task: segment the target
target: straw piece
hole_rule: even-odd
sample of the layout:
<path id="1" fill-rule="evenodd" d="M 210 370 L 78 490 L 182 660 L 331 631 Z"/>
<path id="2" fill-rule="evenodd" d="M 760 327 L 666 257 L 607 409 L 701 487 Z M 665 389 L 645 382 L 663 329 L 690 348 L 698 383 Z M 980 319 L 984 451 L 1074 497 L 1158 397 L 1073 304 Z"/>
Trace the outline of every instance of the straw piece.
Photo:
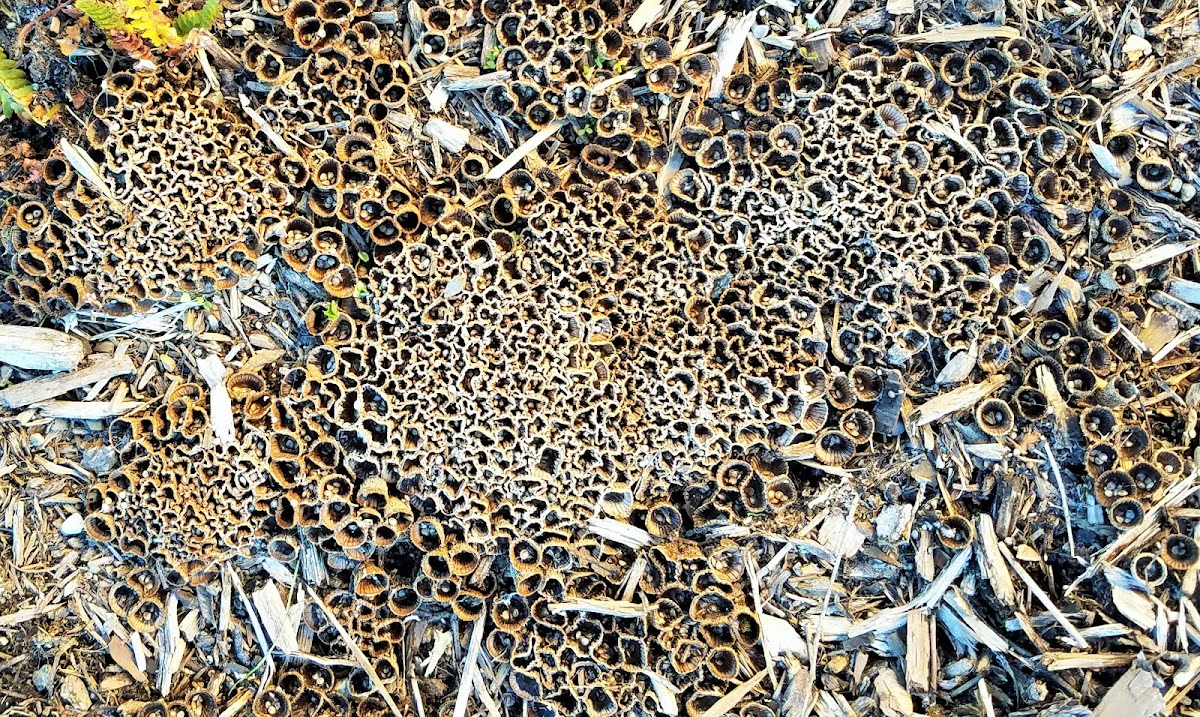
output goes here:
<path id="1" fill-rule="evenodd" d="M 764 668 L 750 679 L 734 688 L 701 714 L 700 717 L 716 717 L 727 714 L 755 689 L 758 684 L 767 676 L 768 670 Z"/>
<path id="2" fill-rule="evenodd" d="M 560 128 L 566 124 L 566 120 L 559 120 L 531 136 L 502 161 L 490 170 L 486 176 L 488 180 L 498 179 L 514 167 L 527 155 L 532 152 L 545 141 L 556 133 Z"/>
<path id="3" fill-rule="evenodd" d="M 1008 26 L 988 24 L 973 24 L 940 30 L 936 30 L 914 34 L 897 36 L 894 40 L 899 43 L 945 43 L 968 42 L 990 38 L 1013 39 L 1021 36 L 1017 28 Z"/>
<path id="4" fill-rule="evenodd" d="M 333 626 L 359 665 L 368 676 L 392 712 L 397 717 L 403 717 L 403 714 L 391 695 L 386 689 L 370 661 L 347 632 L 335 615 L 319 597 L 311 587 L 305 586 L 310 598 L 322 611 Z M 470 684 L 467 680 L 467 688 L 469 691 Z"/>
<path id="5" fill-rule="evenodd" d="M 600 614 L 621 618 L 639 618 L 647 616 L 646 606 L 636 603 L 614 600 L 577 598 L 569 601 L 553 603 L 549 607 L 551 612 L 560 613 L 573 611 Z"/>
<path id="6" fill-rule="evenodd" d="M 454 707 L 453 717 L 465 717 L 469 704 L 469 698 L 472 691 L 475 676 L 478 672 L 478 661 L 483 635 L 485 619 L 476 619 L 471 635 L 467 652 L 459 678 L 460 683 Z"/>

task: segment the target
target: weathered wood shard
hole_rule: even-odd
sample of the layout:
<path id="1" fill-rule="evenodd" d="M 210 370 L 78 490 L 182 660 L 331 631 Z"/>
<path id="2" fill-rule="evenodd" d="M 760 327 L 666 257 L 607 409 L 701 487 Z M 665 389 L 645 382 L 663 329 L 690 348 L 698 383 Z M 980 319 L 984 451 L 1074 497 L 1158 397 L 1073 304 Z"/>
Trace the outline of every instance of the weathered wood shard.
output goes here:
<path id="1" fill-rule="evenodd" d="M 62 332 L 46 328 L 10 325 L 0 325 L 0 362 L 28 370 L 59 371 L 70 371 L 76 369 L 90 350 L 86 341 Z"/>
<path id="2" fill-rule="evenodd" d="M 98 358 L 88 365 L 71 372 L 42 377 L 20 383 L 0 391 L 0 406 L 7 408 L 18 408 L 53 399 L 67 392 L 109 380 L 115 377 L 134 372 L 133 360 L 124 354 L 115 354 Z"/>

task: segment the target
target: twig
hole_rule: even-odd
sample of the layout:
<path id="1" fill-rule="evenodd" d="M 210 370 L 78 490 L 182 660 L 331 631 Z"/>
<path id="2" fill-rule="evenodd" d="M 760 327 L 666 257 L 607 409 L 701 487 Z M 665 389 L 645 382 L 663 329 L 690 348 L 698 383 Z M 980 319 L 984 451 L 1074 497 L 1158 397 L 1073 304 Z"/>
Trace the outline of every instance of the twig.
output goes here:
<path id="1" fill-rule="evenodd" d="M 72 6 L 71 0 L 68 0 L 42 13 L 35 17 L 23 26 L 17 34 L 14 45 L 15 50 L 19 52 L 23 47 L 26 38 L 36 24 L 53 16 L 63 9 Z"/>
<path id="2" fill-rule="evenodd" d="M 43 417 L 77 420 L 100 420 L 123 415 L 145 408 L 146 402 L 130 401 L 84 401 L 52 400 L 32 405 L 34 409 L 38 410 Z"/>
<path id="3" fill-rule="evenodd" d="M 1051 598 L 1020 565 L 1006 545 L 1000 542 L 999 548 L 1014 572 L 1024 581 L 1031 592 L 1066 630 L 1071 644 L 1081 649 L 1089 649 L 1090 645 L 1087 640 L 1059 609 Z"/>
<path id="4" fill-rule="evenodd" d="M 7 408 L 17 408 L 52 399 L 70 391 L 94 384 L 107 381 L 117 376 L 128 374 L 134 371 L 133 361 L 125 354 L 113 354 L 100 359 L 88 366 L 69 373 L 59 374 L 29 380 L 0 391 L 0 406 Z"/>
<path id="5" fill-rule="evenodd" d="M 478 659 L 486 620 L 481 617 L 475 621 L 468 645 L 468 649 L 460 675 L 460 682 L 452 717 L 465 717 L 469 704 L 469 699 L 474 683 L 474 677 L 478 672 Z"/>
<path id="6" fill-rule="evenodd" d="M 1047 440 L 1043 438 L 1043 450 L 1050 465 L 1056 481 L 1065 522 L 1068 541 L 1072 557 L 1077 558 L 1075 543 L 1073 537 L 1073 531 L 1067 495 L 1059 465 Z"/>

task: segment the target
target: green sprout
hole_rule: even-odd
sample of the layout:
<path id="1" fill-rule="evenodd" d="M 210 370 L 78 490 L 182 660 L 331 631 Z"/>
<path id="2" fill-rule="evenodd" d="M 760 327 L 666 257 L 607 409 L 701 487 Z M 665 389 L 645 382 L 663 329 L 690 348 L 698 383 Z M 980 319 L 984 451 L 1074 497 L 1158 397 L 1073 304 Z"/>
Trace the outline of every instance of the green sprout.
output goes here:
<path id="1" fill-rule="evenodd" d="M 330 321 L 336 321 L 340 315 L 340 311 L 337 302 L 332 299 L 324 309 L 324 317 Z"/>
<path id="2" fill-rule="evenodd" d="M 366 285 L 366 284 L 360 281 L 356 283 L 354 291 L 354 297 L 360 299 L 369 296 L 369 290 Z"/>
<path id="3" fill-rule="evenodd" d="M 209 297 L 199 292 L 186 294 L 186 299 L 192 302 L 199 304 L 204 310 L 209 311 L 215 310 L 215 305 Z"/>
<path id="4" fill-rule="evenodd" d="M 483 69 L 495 69 L 497 66 L 498 59 L 500 52 L 499 46 L 494 46 L 488 50 L 483 59 L 482 65 Z"/>

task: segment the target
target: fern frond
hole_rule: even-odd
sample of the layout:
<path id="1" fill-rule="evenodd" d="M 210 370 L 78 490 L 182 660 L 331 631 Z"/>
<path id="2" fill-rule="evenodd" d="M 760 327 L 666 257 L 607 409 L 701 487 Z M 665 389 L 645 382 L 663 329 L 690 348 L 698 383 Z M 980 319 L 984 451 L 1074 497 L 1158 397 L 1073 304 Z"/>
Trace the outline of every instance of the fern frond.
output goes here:
<path id="1" fill-rule="evenodd" d="M 8 58 L 4 51 L 0 48 L 0 111 L 6 119 L 15 115 L 26 120 L 35 120 L 30 110 L 30 105 L 36 90 L 23 70 L 16 66 L 16 62 Z"/>
<path id="2" fill-rule="evenodd" d="M 75 8 L 88 16 L 92 23 L 106 34 L 125 29 L 126 23 L 120 8 L 100 0 L 76 0 Z"/>
<path id="3" fill-rule="evenodd" d="M 137 34 L 155 46 L 165 46 L 178 44 L 181 39 L 162 9 L 158 0 L 125 0 L 125 14 L 129 27 Z"/>
<path id="4" fill-rule="evenodd" d="M 207 0 L 202 8 L 184 13 L 175 19 L 173 26 L 177 33 L 182 37 L 186 37 L 190 31 L 194 29 L 207 30 L 211 28 L 218 16 L 221 10 L 220 0 Z"/>

